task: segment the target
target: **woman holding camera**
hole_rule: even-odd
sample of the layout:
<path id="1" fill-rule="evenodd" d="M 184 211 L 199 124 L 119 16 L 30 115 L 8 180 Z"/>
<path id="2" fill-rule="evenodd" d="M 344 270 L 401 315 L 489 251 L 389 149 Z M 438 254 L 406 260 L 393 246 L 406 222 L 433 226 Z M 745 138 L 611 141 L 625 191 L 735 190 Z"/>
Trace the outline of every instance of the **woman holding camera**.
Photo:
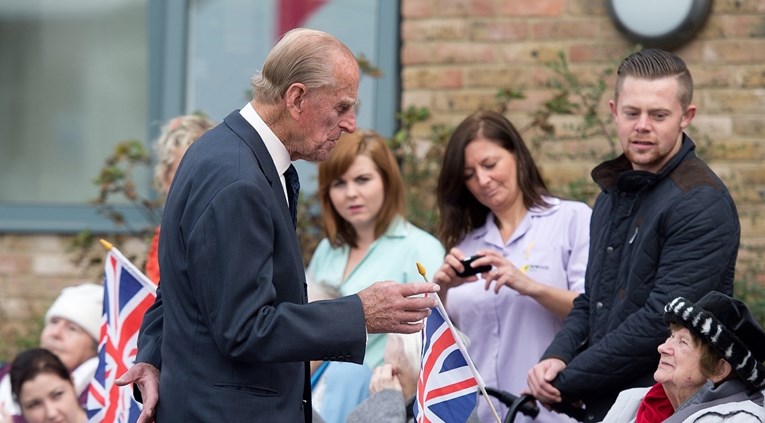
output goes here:
<path id="1" fill-rule="evenodd" d="M 472 340 L 468 350 L 486 385 L 519 395 L 526 387 L 527 372 L 538 360 L 562 325 L 564 319 L 573 306 L 573 300 L 584 288 L 584 274 L 588 256 L 590 208 L 585 203 L 562 200 L 550 194 L 530 153 L 516 129 L 502 114 L 490 111 L 479 111 L 467 117 L 454 131 L 447 146 L 438 182 L 437 195 L 441 217 L 438 236 L 449 251 L 443 264 L 433 277 L 433 281 L 441 286 L 440 296 L 456 326 Z M 535 422 L 568 422 L 567 417 L 542 409 Z M 481 421 L 488 421 L 493 417 L 485 401 L 479 401 L 478 411 Z M 502 416 L 508 411 L 495 400 L 495 407 Z M 483 256 L 468 263 L 465 258 Z M 525 416 L 518 416 L 516 421 L 527 421 Z"/>

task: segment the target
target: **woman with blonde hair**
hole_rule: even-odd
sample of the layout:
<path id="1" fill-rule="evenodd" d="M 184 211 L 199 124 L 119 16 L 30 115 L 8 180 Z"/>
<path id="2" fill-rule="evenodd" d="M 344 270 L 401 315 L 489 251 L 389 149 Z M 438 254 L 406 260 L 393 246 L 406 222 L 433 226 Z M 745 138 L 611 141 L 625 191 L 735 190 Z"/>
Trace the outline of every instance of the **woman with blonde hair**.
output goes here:
<path id="1" fill-rule="evenodd" d="M 208 130 L 215 126 L 214 122 L 202 114 L 191 114 L 175 117 L 163 126 L 161 132 L 154 145 L 156 161 L 153 184 L 158 193 L 164 198 L 168 193 L 176 171 L 184 154 L 191 144 Z M 159 268 L 158 257 L 159 225 L 152 238 L 146 260 L 145 267 L 145 273 L 154 283 L 159 283 Z"/>

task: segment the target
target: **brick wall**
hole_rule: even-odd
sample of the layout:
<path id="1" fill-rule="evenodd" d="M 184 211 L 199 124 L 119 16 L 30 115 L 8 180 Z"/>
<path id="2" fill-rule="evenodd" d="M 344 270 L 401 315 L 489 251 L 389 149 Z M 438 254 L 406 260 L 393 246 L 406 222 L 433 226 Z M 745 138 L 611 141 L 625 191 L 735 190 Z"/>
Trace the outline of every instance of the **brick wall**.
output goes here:
<path id="1" fill-rule="evenodd" d="M 73 249 L 71 245 L 73 237 L 53 234 L 35 235 L 22 235 L 0 234 L 0 363 L 14 356 L 19 345 L 34 346 L 37 341 L 45 312 L 60 292 L 62 288 L 87 282 L 102 283 L 104 250 L 98 245 L 93 245 L 90 249 L 82 250 Z M 125 254 L 138 265 L 142 266 L 147 244 L 140 239 L 120 237 L 117 243 Z"/>
<path id="2" fill-rule="evenodd" d="M 618 62 L 633 45 L 619 34 L 608 17 L 603 1 L 577 0 L 402 0 L 401 54 L 402 106 L 427 106 L 434 113 L 431 121 L 416 127 L 416 133 L 426 136 L 432 123 L 453 125 L 478 107 L 493 105 L 498 88 L 515 88 L 524 92 L 526 99 L 510 102 L 507 114 L 519 128 L 531 122 L 530 112 L 552 95 L 545 82 L 553 75 L 544 65 L 562 50 L 569 59 L 572 70 L 585 80 Z M 703 147 L 703 156 L 728 184 L 738 204 L 743 233 L 738 275 L 749 275 L 765 283 L 762 267 L 756 267 L 765 246 L 765 141 L 761 138 L 765 128 L 765 0 L 716 0 L 711 16 L 698 38 L 676 51 L 688 62 L 696 81 L 695 102 L 700 110 L 693 126 Z M 38 328 L 36 324 L 61 288 L 86 281 L 101 281 L 98 267 L 72 263 L 73 254 L 69 249 L 71 237 L 54 235 L 0 235 L 0 360 L 9 357 L 10 346 L 18 336 L 35 338 Z M 593 152 L 607 152 L 608 146 L 602 138 L 573 143 L 547 144 L 537 151 L 537 158 L 547 178 L 556 187 L 575 180 L 587 181 L 589 171 L 597 162 Z M 138 239 L 121 243 L 124 253 L 141 258 L 146 245 Z M 559 129 L 565 130 L 568 117 L 556 117 L 554 121 Z M 99 250 L 90 252 L 93 261 L 104 255 Z"/>
<path id="3" fill-rule="evenodd" d="M 427 107 L 433 112 L 431 120 L 416 127 L 415 133 L 425 137 L 434 123 L 454 125 L 476 108 L 496 105 L 495 95 L 501 87 L 521 90 L 527 98 L 510 102 L 506 114 L 519 129 L 529 124 L 533 111 L 553 95 L 546 82 L 554 75 L 544 64 L 555 59 L 560 50 L 565 54 L 573 72 L 585 81 L 597 76 L 603 68 L 614 67 L 635 45 L 620 34 L 609 18 L 604 1 L 576 0 L 402 0 L 401 56 L 402 108 L 412 105 Z M 738 205 L 742 228 L 742 241 L 737 274 L 765 283 L 761 262 L 765 245 L 765 117 L 765 0 L 716 0 L 710 17 L 697 38 L 675 50 L 687 63 L 695 79 L 694 103 L 699 107 L 691 132 L 699 147 L 700 153 L 728 185 Z M 536 157 L 552 187 L 563 187 L 570 181 L 589 181 L 589 171 L 598 161 L 597 152 L 605 153 L 609 147 L 603 138 L 560 143 L 551 142 L 535 150 Z M 558 130 L 565 129 L 568 117 L 553 118 Z M 601 106 L 604 113 L 613 90 L 609 87 Z M 605 80 L 613 88 L 613 76 Z M 527 141 L 535 134 L 523 133 Z"/>

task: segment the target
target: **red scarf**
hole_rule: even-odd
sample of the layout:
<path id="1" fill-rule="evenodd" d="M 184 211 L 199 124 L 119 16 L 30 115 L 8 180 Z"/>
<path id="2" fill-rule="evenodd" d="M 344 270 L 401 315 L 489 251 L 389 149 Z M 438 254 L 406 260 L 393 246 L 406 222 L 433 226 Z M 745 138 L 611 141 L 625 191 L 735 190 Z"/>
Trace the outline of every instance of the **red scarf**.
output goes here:
<path id="1" fill-rule="evenodd" d="M 642 400 L 637 412 L 636 419 L 636 423 L 661 423 L 675 412 L 661 384 L 658 383 L 651 387 Z"/>

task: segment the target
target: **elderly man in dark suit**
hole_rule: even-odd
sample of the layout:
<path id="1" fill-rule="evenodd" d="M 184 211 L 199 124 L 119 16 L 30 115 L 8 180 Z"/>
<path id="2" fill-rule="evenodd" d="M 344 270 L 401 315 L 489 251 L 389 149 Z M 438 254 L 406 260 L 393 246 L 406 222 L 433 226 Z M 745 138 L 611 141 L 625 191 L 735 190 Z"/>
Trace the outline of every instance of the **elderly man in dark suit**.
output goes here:
<path id="1" fill-rule="evenodd" d="M 359 70 L 353 53 L 330 34 L 306 29 L 288 31 L 270 52 L 259 75 L 253 78 L 254 99 L 241 110 L 236 111 L 194 143 L 182 160 L 167 198 L 160 237 L 160 289 L 156 302 L 146 315 L 139 335 L 137 364 L 119 380 L 120 384 L 136 383 L 145 401 L 141 421 L 226 422 L 254 421 L 293 422 L 312 420 L 307 360 L 363 361 L 367 333 L 394 332 L 411 333 L 419 330 L 435 301 L 418 295 L 437 291 L 435 284 L 379 282 L 358 294 L 334 300 L 307 303 L 305 277 L 295 228 L 296 176 L 291 160 L 324 160 L 343 131 L 354 132 Z"/>

